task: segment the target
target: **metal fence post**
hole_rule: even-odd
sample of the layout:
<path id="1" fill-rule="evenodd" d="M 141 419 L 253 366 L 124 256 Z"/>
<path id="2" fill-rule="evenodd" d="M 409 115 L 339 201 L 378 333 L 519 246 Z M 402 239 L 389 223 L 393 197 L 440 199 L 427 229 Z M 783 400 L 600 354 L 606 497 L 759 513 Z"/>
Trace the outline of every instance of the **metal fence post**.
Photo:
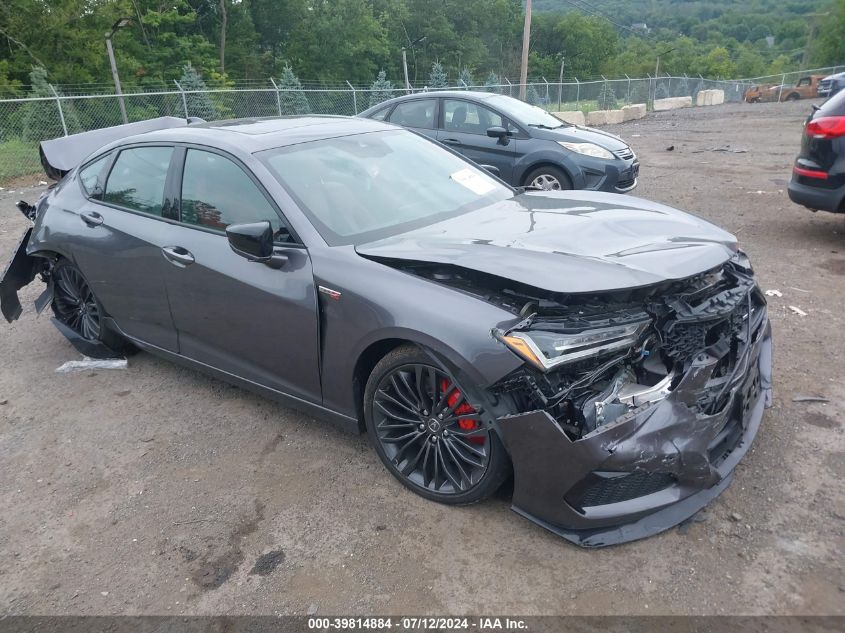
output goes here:
<path id="1" fill-rule="evenodd" d="M 174 82 L 180 92 L 182 100 L 185 117 L 187 119 L 189 118 L 188 109 L 185 93 L 178 81 L 174 79 Z"/>
<path id="2" fill-rule="evenodd" d="M 785 72 L 782 76 L 782 80 L 780 84 L 778 100 L 778 102 L 781 102 L 781 100 L 783 89 L 786 79 L 786 75 Z"/>
<path id="3" fill-rule="evenodd" d="M 546 104 L 548 104 L 550 100 L 549 93 L 549 83 L 544 76 L 542 78 L 545 83 L 546 87 L 546 93 L 545 100 Z"/>
<path id="4" fill-rule="evenodd" d="M 347 80 L 346 82 L 352 91 L 353 101 L 353 106 L 355 115 L 359 114 L 358 113 L 357 98 L 357 94 L 355 89 L 353 85 Z"/>
<path id="5" fill-rule="evenodd" d="M 48 84 L 50 89 L 55 97 L 59 115 L 64 134 L 64 136 L 68 136 L 68 131 L 63 111 L 61 104 L 61 100 L 57 92 L 52 84 Z"/>
<path id="6" fill-rule="evenodd" d="M 577 88 L 576 95 L 576 110 L 580 110 L 580 83 L 577 77 L 574 77 L 576 84 Z"/>
<path id="7" fill-rule="evenodd" d="M 278 112 L 279 116 L 283 116 L 282 108 L 278 86 L 272 77 L 269 78 L 274 88 L 275 92 L 276 99 Z"/>
<path id="8" fill-rule="evenodd" d="M 626 73 L 625 76 L 627 80 L 626 102 L 628 104 L 632 103 L 631 102 L 631 79 Z"/>
<path id="9" fill-rule="evenodd" d="M 512 85 L 508 78 L 506 77 L 504 77 L 504 78 L 508 85 L 508 96 L 512 96 Z"/>

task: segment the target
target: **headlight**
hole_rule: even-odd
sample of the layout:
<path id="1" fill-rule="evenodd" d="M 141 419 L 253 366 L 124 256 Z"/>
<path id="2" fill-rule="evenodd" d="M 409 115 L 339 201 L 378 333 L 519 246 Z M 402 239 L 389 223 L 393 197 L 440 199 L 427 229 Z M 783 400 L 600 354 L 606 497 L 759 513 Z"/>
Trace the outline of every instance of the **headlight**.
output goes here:
<path id="1" fill-rule="evenodd" d="M 615 158 L 613 154 L 608 150 L 593 143 L 574 143 L 559 141 L 558 142 L 561 146 L 569 150 L 580 154 L 598 158 L 611 160 Z"/>
<path id="2" fill-rule="evenodd" d="M 648 322 L 637 322 L 628 324 L 588 330 L 571 334 L 564 334 L 542 331 L 527 331 L 504 334 L 499 337 L 512 351 L 541 370 L 547 371 L 557 366 L 599 356 L 609 352 L 633 348 L 649 324 Z"/>

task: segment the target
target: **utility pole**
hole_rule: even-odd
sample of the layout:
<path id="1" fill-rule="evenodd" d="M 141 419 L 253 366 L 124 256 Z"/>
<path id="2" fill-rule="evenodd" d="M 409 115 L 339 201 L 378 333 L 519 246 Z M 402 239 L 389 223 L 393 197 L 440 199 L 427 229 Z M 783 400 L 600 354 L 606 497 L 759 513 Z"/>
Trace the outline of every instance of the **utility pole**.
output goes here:
<path id="1" fill-rule="evenodd" d="M 411 88 L 408 75 L 407 56 L 405 47 L 402 47 L 401 52 L 402 50 L 402 59 L 405 82 L 406 93 L 411 93 Z"/>
<path id="2" fill-rule="evenodd" d="M 412 90 L 408 75 L 407 58 L 406 48 L 402 46 L 402 58 L 406 92 L 411 93 Z M 415 70 L 415 77 L 416 75 L 416 64 L 415 49 L 418 44 L 423 42 L 427 39 L 427 35 L 423 35 L 412 41 L 408 37 L 408 42 L 414 56 Z"/>
<path id="3" fill-rule="evenodd" d="M 531 16 L 532 8 L 532 0 L 526 0 L 524 27 L 523 32 L 522 52 L 520 76 L 519 97 L 523 102 L 526 98 L 529 49 L 530 41 Z"/>
<path id="4" fill-rule="evenodd" d="M 565 56 L 561 55 L 561 65 L 559 81 L 558 92 L 558 111 L 562 110 L 561 109 L 562 99 L 562 89 L 564 72 L 565 60 Z"/>
<path id="5" fill-rule="evenodd" d="M 819 19 L 821 18 L 830 16 L 829 12 L 823 13 L 815 13 L 805 14 L 805 17 L 809 18 L 813 21 L 810 22 L 806 45 L 803 54 L 800 68 L 802 70 L 806 69 L 809 65 L 811 57 L 813 41 L 816 37 L 819 25 Z"/>
<path id="6" fill-rule="evenodd" d="M 121 18 L 114 23 L 110 32 L 105 34 L 106 45 L 117 96 L 122 117 L 124 124 L 128 123 L 128 119 L 124 99 L 122 92 L 112 44 L 112 39 L 115 33 L 120 29 L 130 24 L 131 20 L 128 18 Z"/>
<path id="7" fill-rule="evenodd" d="M 675 50 L 675 48 L 671 48 L 657 54 L 654 87 L 652 101 L 654 101 L 657 97 L 656 93 L 657 91 L 657 83 L 659 76 L 659 67 L 660 59 L 661 55 L 665 55 Z"/>

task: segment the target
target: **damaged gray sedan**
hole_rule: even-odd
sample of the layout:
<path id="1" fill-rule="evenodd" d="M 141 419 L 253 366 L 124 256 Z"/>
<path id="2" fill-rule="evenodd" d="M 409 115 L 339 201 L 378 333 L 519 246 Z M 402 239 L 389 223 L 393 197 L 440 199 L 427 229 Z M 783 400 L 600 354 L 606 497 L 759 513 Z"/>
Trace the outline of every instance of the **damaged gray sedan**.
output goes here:
<path id="1" fill-rule="evenodd" d="M 491 495 L 513 474 L 513 510 L 577 544 L 594 547 L 630 541 L 664 530 L 688 518 L 724 490 L 754 438 L 771 395 L 771 334 L 766 305 L 747 259 L 730 234 L 694 216 L 637 198 L 605 193 L 514 190 L 456 154 L 411 132 L 374 121 L 333 116 L 191 124 L 171 118 L 103 130 L 42 144 L 42 163 L 58 182 L 35 206 L 19 205 L 35 225 L 27 231 L 0 282 L 3 315 L 11 322 L 23 312 L 16 292 L 36 278 L 46 283 L 35 309 L 52 309 L 55 324 L 86 355 L 109 356 L 134 346 L 368 434 L 385 467 L 407 488 L 433 501 L 456 505 L 477 502 Z"/>

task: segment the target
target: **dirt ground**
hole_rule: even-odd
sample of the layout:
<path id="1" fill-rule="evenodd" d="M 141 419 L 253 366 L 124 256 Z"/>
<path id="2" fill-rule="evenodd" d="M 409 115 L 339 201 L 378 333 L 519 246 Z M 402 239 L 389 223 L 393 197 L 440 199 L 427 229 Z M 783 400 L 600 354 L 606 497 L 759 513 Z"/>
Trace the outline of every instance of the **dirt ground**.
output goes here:
<path id="1" fill-rule="evenodd" d="M 32 303 L 40 290 L 35 283 L 23 293 L 26 312 L 18 322 L 0 327 L 0 614 L 490 614 L 845 614 L 845 578 L 843 574 L 845 370 L 845 215 L 814 214 L 789 202 L 785 190 L 809 102 L 791 104 L 735 105 L 663 113 L 612 128 L 631 143 L 642 160 L 641 184 L 635 194 L 694 212 L 734 232 L 754 262 L 762 287 L 783 292 L 769 301 L 776 342 L 775 405 L 766 414 L 755 445 L 739 467 L 732 485 L 696 522 L 643 541 L 594 551 L 579 549 L 510 512 L 507 494 L 475 507 L 451 508 L 430 503 L 400 487 L 386 472 L 365 440 L 243 391 L 142 353 L 129 359 L 128 369 L 62 374 L 55 367 L 80 357 L 44 316 L 36 320 Z M 27 224 L 11 203 L 21 197 L 34 201 L 40 188 L 19 183 L 0 192 L 0 257 L 6 258 Z M 824 396 L 830 403 L 793 402 L 806 395 Z"/>

